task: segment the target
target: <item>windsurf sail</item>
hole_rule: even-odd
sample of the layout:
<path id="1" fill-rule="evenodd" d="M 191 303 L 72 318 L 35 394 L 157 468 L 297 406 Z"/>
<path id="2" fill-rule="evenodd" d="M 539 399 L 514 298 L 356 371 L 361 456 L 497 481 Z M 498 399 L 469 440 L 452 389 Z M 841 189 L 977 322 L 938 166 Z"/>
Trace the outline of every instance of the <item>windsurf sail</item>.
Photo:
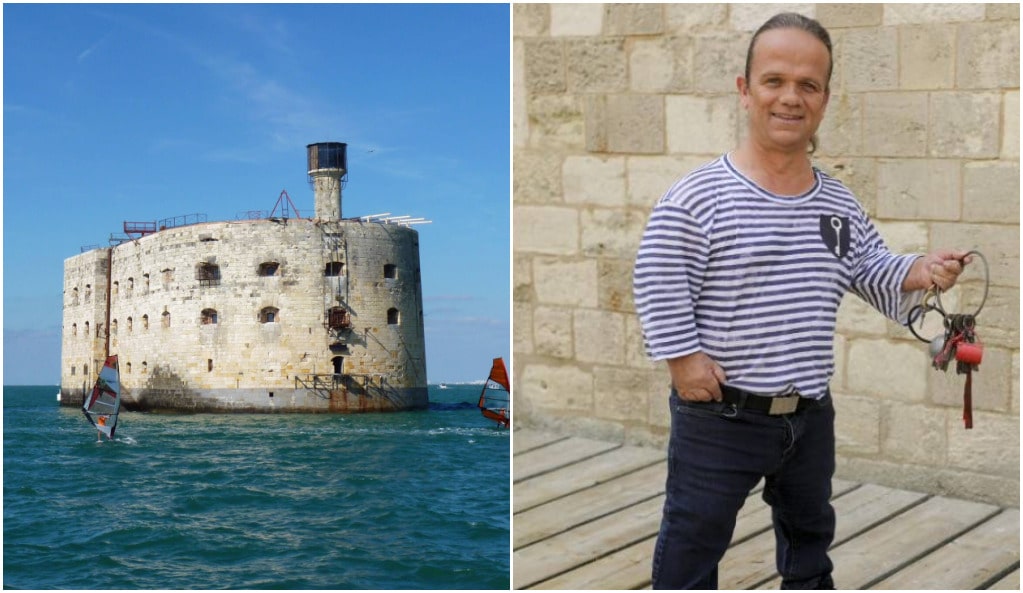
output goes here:
<path id="1" fill-rule="evenodd" d="M 481 393 L 478 404 L 483 416 L 497 423 L 502 427 L 510 428 L 510 382 L 503 358 L 494 358 L 490 373 Z"/>
<path id="2" fill-rule="evenodd" d="M 92 393 L 85 398 L 82 409 L 84 414 L 95 427 L 109 438 L 113 438 L 116 429 L 121 401 L 121 393 L 117 354 L 107 358 L 99 374 Z"/>

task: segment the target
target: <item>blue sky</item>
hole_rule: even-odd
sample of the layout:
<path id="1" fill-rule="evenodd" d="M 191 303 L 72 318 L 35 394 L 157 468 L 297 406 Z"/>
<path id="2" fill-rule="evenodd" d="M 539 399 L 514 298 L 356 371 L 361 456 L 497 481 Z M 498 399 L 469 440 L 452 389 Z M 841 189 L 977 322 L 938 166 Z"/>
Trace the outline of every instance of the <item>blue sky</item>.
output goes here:
<path id="1" fill-rule="evenodd" d="M 86 245 L 104 244 L 124 221 L 149 221 L 192 213 L 205 213 L 209 220 L 234 220 L 241 211 L 271 210 L 284 188 L 304 217 L 312 213 L 313 196 L 305 175 L 305 145 L 316 141 L 348 142 L 349 180 L 342 199 L 344 217 L 386 212 L 426 217 L 434 223 L 419 226 L 429 375 L 431 383 L 485 379 L 493 357 L 510 355 L 510 146 L 509 5 L 335 5 L 159 5 L 3 5 L 3 384 L 58 384 L 64 260 Z"/>

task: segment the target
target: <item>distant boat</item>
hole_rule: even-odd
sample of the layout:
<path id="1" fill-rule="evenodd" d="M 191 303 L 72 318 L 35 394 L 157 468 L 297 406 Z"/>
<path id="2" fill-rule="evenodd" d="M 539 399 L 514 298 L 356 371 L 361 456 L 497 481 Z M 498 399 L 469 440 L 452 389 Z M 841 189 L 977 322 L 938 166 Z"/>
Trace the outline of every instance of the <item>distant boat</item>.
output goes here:
<path id="1" fill-rule="evenodd" d="M 502 358 L 495 358 L 488 379 L 484 384 L 478 404 L 483 416 L 495 422 L 503 428 L 510 428 L 510 383 L 505 365 Z"/>
<path id="2" fill-rule="evenodd" d="M 442 383 L 440 384 L 439 385 L 439 389 L 448 389 L 448 387 L 446 384 Z"/>
<path id="3" fill-rule="evenodd" d="M 85 398 L 82 409 L 83 413 L 99 432 L 106 435 L 108 439 L 113 439 L 117 424 L 121 399 L 121 391 L 119 379 L 118 358 L 116 354 L 107 358 L 100 372 L 91 395 Z"/>

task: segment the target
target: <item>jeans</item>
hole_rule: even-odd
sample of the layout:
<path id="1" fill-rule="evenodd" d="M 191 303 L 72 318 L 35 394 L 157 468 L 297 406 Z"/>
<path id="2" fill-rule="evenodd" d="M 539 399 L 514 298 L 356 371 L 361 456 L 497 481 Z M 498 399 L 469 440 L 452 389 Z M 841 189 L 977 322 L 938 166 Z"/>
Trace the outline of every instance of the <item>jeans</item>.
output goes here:
<path id="1" fill-rule="evenodd" d="M 830 576 L 833 566 L 827 554 L 835 532 L 835 513 L 830 503 L 831 481 L 835 466 L 834 437 L 834 411 L 829 393 L 816 405 L 791 415 L 776 416 L 740 409 L 723 402 L 685 402 L 672 390 L 669 398 L 672 418 L 669 447 L 665 505 L 653 561 L 653 589 L 717 589 L 717 567 L 731 540 L 738 512 L 752 488 L 764 477 L 763 499 L 771 506 L 776 543 L 776 561 L 783 588 L 834 588 Z"/>

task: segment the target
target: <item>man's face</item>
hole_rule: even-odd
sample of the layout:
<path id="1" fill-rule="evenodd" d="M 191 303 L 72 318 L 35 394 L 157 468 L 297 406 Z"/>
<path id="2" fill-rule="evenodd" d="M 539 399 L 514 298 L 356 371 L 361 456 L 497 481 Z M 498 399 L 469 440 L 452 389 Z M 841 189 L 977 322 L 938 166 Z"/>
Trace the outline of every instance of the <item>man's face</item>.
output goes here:
<path id="1" fill-rule="evenodd" d="M 824 44 L 810 33 L 797 29 L 786 28 L 766 31 L 757 38 L 750 67 L 750 80 L 740 76 L 737 81 L 742 103 L 748 113 L 750 138 L 764 148 L 789 152 L 805 152 L 812 136 L 816 131 L 823 117 L 829 96 L 827 82 L 830 63 L 828 51 Z"/>

